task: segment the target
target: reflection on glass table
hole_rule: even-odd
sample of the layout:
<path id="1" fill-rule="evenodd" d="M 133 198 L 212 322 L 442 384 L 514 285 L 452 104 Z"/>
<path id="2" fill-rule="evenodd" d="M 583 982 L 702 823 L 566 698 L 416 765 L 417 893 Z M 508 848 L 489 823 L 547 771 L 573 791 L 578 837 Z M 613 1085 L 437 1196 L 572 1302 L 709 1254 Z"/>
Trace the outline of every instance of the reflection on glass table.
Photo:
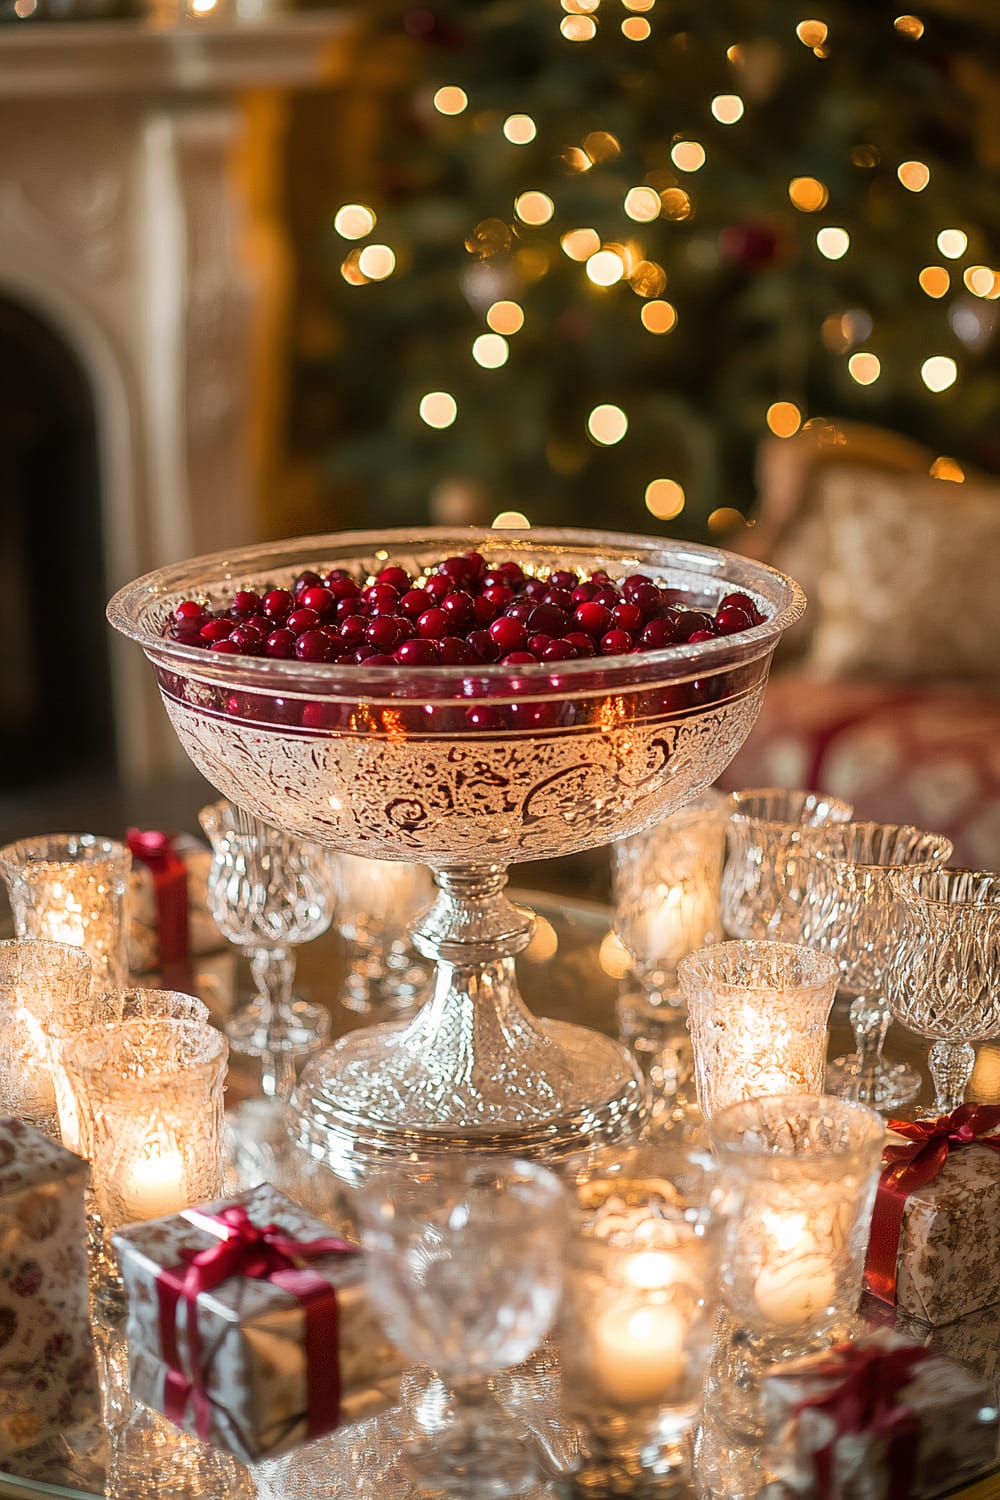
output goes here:
<path id="1" fill-rule="evenodd" d="M 434 1424 L 439 1390 L 427 1371 L 413 1371 L 402 1406 L 293 1453 L 238 1474 L 228 1491 L 210 1491 L 213 1500 L 253 1494 L 265 1500 L 418 1500 L 418 1492 L 399 1474 L 399 1422 Z M 622 970 L 620 949 L 608 939 L 611 922 L 608 907 L 535 892 L 514 892 L 538 913 L 534 940 L 517 962 L 522 990 L 532 1009 L 614 1033 Z M 141 1488 L 109 1487 L 110 1437 L 106 1427 L 96 1421 L 92 1426 L 56 1436 L 20 1454 L 0 1455 L 0 1498 L 48 1496 L 79 1500 L 110 1494 L 113 1500 L 146 1500 Z M 564 1419 L 557 1399 L 558 1373 L 553 1354 L 545 1347 L 529 1363 L 501 1376 L 496 1398 L 516 1412 L 543 1457 L 542 1480 L 524 1493 L 520 1500 L 563 1500 L 572 1494 L 566 1475 L 574 1463 L 574 1429 Z M 1000 1309 L 1000 1305 L 933 1332 L 911 1321 L 903 1331 L 970 1365 L 1000 1388 Z M 350 1027 L 353 1018 L 336 1002 L 341 948 L 332 932 L 303 949 L 298 984 L 305 998 L 330 1006 L 333 1034 Z M 1000 1047 L 987 1043 L 980 1045 L 968 1098 L 1000 1103 Z M 341 1190 L 309 1167 L 302 1177 L 312 1196 L 309 1206 L 322 1213 L 325 1188 L 327 1216 L 343 1225 Z M 925 1076 L 920 1102 L 929 1103 L 934 1095 L 926 1070 L 926 1043 L 899 1028 L 899 1052 Z M 234 1059 L 228 1098 L 232 1101 L 253 1097 L 258 1088 L 250 1060 Z M 148 1427 L 168 1455 L 172 1442 L 186 1444 L 184 1462 L 190 1467 L 192 1439 L 180 1439 L 161 1419 L 144 1416 L 135 1426 Z M 845 1008 L 839 1001 L 834 1011 L 830 1048 L 843 1050 L 851 1035 Z M 967 1490 L 969 1500 L 992 1500 L 1000 1495 L 999 1475 Z M 220 1020 L 226 986 L 218 982 L 205 999 Z M 891 1315 L 880 1303 L 864 1307 L 865 1321 L 878 1322 Z M 663 1087 L 671 1072 L 652 1063 L 648 1072 Z M 660 1123 L 670 1125 L 669 1108 Z"/>

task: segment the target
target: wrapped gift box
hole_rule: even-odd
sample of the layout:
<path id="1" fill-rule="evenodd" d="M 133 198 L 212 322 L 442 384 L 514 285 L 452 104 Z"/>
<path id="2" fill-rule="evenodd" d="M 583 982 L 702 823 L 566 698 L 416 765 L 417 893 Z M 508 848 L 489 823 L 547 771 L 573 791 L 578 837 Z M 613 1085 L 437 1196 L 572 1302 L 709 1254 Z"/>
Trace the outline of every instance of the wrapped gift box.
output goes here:
<path id="1" fill-rule="evenodd" d="M 861 1340 L 771 1368 L 763 1378 L 766 1459 L 776 1479 L 773 1493 L 819 1500 L 921 1500 L 989 1468 L 997 1456 L 998 1420 L 988 1386 L 968 1369 L 890 1331 L 879 1331 Z"/>
<path id="2" fill-rule="evenodd" d="M 188 836 L 131 829 L 127 841 L 134 857 L 127 895 L 127 946 L 129 970 L 142 975 L 170 963 L 215 951 L 225 944 L 208 908 L 208 878 L 212 861 L 212 850 Z M 161 953 L 161 928 L 166 927 Z"/>
<path id="3" fill-rule="evenodd" d="M 327 1227 L 265 1183 L 238 1197 L 123 1229 L 113 1237 L 128 1297 L 127 1329 L 132 1395 L 161 1411 L 182 1428 L 250 1463 L 333 1430 L 359 1411 L 366 1416 L 393 1403 L 404 1361 L 383 1332 L 368 1297 L 361 1255 L 336 1251 Z M 228 1266 L 229 1274 L 198 1291 L 190 1279 L 211 1281 Z M 278 1231 L 261 1242 L 256 1232 L 266 1227 Z M 321 1253 L 303 1253 L 312 1241 L 321 1241 Z M 274 1250 L 285 1257 L 284 1267 L 272 1265 Z"/>
<path id="4" fill-rule="evenodd" d="M 0 1456 L 22 1450 L 87 1418 L 97 1410 L 98 1394 L 88 1312 L 88 1277 L 84 1196 L 88 1164 L 17 1119 L 0 1118 Z"/>

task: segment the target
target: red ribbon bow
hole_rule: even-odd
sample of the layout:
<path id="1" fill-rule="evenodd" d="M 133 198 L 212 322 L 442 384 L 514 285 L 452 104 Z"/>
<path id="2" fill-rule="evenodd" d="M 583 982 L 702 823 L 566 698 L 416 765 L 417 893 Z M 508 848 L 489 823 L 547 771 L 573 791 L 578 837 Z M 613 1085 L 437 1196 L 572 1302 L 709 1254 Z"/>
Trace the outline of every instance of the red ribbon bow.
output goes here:
<path id="1" fill-rule="evenodd" d="M 827 1358 L 810 1367 L 810 1377 L 831 1377 L 836 1383 L 824 1393 L 801 1400 L 794 1408 L 797 1415 L 808 1409 L 821 1412 L 833 1420 L 835 1431 L 828 1442 L 812 1454 L 816 1500 L 829 1500 L 834 1492 L 834 1455 L 837 1436 L 861 1432 L 887 1437 L 886 1464 L 889 1476 L 888 1500 L 913 1500 L 915 1490 L 917 1443 L 920 1421 L 913 1409 L 898 1404 L 898 1395 L 911 1381 L 917 1366 L 931 1355 L 928 1349 L 910 1346 L 891 1349 L 843 1344 L 832 1347 Z"/>
<path id="2" fill-rule="evenodd" d="M 987 1134 L 1000 1124 L 1000 1106 L 969 1104 L 935 1120 L 912 1122 L 889 1120 L 889 1129 L 907 1138 L 905 1143 L 888 1145 L 883 1152 L 883 1166 L 876 1197 L 864 1276 L 869 1290 L 881 1300 L 894 1304 L 896 1299 L 896 1271 L 900 1237 L 907 1199 L 911 1193 L 937 1176 L 952 1151 L 971 1144 L 978 1144 L 1000 1153 L 1000 1136 L 991 1137 Z"/>
<path id="3" fill-rule="evenodd" d="M 157 911 L 160 966 L 187 961 L 189 948 L 187 872 L 185 864 L 175 849 L 173 836 L 159 831 L 130 828 L 126 836 L 127 845 L 134 858 L 147 866 L 152 873 Z"/>
<path id="4" fill-rule="evenodd" d="M 180 1426 L 189 1403 L 193 1406 L 197 1435 L 205 1440 L 210 1432 L 212 1411 L 206 1388 L 198 1334 L 197 1303 L 199 1296 L 235 1276 L 266 1280 L 290 1293 L 299 1303 L 305 1314 L 307 1437 L 317 1437 L 336 1428 L 339 1414 L 339 1338 L 337 1296 L 331 1284 L 316 1272 L 300 1267 L 297 1262 L 333 1254 L 357 1254 L 357 1247 L 333 1235 L 302 1242 L 289 1237 L 276 1224 L 255 1225 L 243 1204 L 233 1204 L 212 1215 L 190 1215 L 226 1229 L 225 1239 L 200 1251 L 182 1250 L 182 1264 L 161 1270 L 157 1278 L 160 1329 L 163 1357 L 168 1369 L 165 1393 L 166 1415 Z M 182 1363 L 178 1341 L 177 1310 L 182 1298 L 186 1306 L 187 1360 Z"/>

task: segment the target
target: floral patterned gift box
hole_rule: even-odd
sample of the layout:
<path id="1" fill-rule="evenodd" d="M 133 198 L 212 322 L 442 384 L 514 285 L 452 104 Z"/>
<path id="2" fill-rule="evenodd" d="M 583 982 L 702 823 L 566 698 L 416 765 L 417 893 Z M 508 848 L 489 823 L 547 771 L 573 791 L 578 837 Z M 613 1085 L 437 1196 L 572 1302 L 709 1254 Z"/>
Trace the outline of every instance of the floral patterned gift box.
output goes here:
<path id="1" fill-rule="evenodd" d="M 361 1253 L 265 1183 L 238 1197 L 124 1228 L 113 1237 L 128 1297 L 127 1329 L 132 1395 L 160 1410 L 182 1428 L 248 1462 L 285 1451 L 356 1418 L 388 1407 L 396 1397 L 404 1362 L 383 1332 L 368 1299 Z"/>

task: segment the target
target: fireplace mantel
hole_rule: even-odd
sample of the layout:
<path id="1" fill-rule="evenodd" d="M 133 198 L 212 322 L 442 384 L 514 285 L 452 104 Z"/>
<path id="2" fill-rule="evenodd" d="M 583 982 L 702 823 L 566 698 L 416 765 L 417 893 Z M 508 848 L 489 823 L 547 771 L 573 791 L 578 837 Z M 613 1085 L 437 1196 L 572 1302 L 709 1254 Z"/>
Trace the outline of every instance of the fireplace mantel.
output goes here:
<path id="1" fill-rule="evenodd" d="M 289 90 L 337 83 L 349 65 L 356 24 L 343 13 L 282 15 L 255 22 L 190 21 L 166 30 L 136 22 L 23 23 L 0 30 L 0 295 L 21 304 L 65 339 L 88 375 L 97 407 L 105 570 L 108 590 L 167 562 L 257 539 L 277 424 L 292 273 L 291 252 L 281 217 L 284 127 Z M 119 769 L 133 783 L 151 783 L 184 762 L 165 724 L 151 673 L 135 647 L 115 639 L 111 659 Z"/>

